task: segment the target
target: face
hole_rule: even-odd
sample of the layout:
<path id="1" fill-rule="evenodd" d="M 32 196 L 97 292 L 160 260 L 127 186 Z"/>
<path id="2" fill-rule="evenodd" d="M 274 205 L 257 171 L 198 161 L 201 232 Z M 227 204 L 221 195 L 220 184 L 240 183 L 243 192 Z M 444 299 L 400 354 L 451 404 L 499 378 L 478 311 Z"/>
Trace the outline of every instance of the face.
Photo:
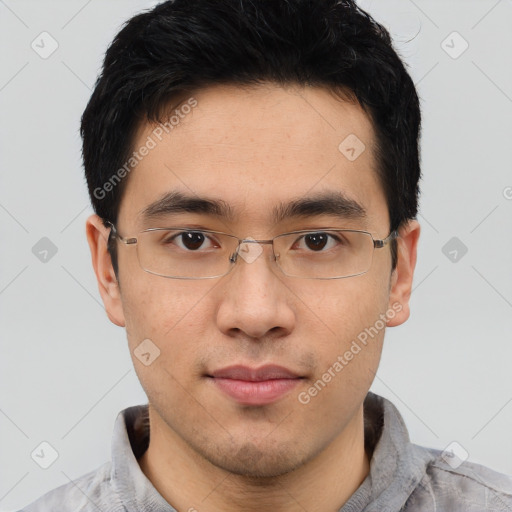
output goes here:
<path id="1" fill-rule="evenodd" d="M 143 271 L 138 262 L 136 246 L 118 243 L 120 292 L 112 283 L 101 290 L 110 319 L 125 328 L 136 372 L 151 404 L 153 425 L 170 441 L 188 449 L 196 458 L 240 475 L 274 476 L 284 474 L 312 460 L 335 441 L 361 425 L 361 405 L 378 368 L 385 326 L 403 322 L 407 316 L 410 270 L 404 262 L 392 274 L 390 248 L 375 249 L 371 269 L 364 275 L 342 279 L 304 279 L 283 275 L 273 259 L 271 245 L 261 245 L 262 253 L 251 263 L 240 257 L 230 273 L 222 277 L 198 280 L 168 279 Z M 157 143 L 130 173 L 120 207 L 117 228 L 122 237 L 136 237 L 141 230 L 154 227 L 181 226 L 221 231 L 243 238 L 268 239 L 285 232 L 304 229 L 345 228 L 367 230 L 378 240 L 390 234 L 387 203 L 375 171 L 373 127 L 359 105 L 343 101 L 321 88 L 283 88 L 267 85 L 252 89 L 218 86 L 195 92 L 196 105 L 171 132 L 161 134 Z M 171 191 L 228 204 L 232 214 L 230 218 L 201 212 L 161 212 L 148 219 L 142 212 Z M 278 205 L 337 192 L 350 203 L 362 207 L 357 215 L 318 209 L 317 213 L 276 220 L 273 214 Z M 271 383 L 272 375 L 263 373 L 259 384 L 243 382 L 247 377 L 228 368 L 238 365 L 255 370 L 275 364 L 289 373 Z M 366 146 L 358 158 L 347 158 L 338 145 L 352 133 Z M 147 367 L 134 355 L 142 341 L 149 339 L 161 354 Z M 141 148 L 152 135 L 155 125 L 141 125 L 133 147 Z"/>

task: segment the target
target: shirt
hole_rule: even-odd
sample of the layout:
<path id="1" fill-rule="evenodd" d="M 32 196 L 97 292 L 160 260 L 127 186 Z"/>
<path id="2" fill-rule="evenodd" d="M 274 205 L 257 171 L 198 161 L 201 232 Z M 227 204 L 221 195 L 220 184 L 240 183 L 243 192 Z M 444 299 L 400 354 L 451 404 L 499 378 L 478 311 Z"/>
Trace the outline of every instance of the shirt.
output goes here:
<path id="1" fill-rule="evenodd" d="M 457 449 L 445 451 L 422 447 L 412 443 L 400 413 L 390 401 L 369 391 L 364 401 L 365 449 L 371 456 L 369 474 L 339 512 L 497 512 L 512 511 L 512 477 L 499 473 L 477 464 L 461 460 L 457 455 Z M 120 412 L 116 419 L 112 441 L 111 461 L 72 482 L 63 485 L 49 492 L 25 508 L 21 512 L 132 512 L 177 512 L 157 491 L 141 470 L 137 461 L 149 445 L 149 432 L 147 426 L 141 430 L 139 425 L 147 404 L 130 407 Z"/>

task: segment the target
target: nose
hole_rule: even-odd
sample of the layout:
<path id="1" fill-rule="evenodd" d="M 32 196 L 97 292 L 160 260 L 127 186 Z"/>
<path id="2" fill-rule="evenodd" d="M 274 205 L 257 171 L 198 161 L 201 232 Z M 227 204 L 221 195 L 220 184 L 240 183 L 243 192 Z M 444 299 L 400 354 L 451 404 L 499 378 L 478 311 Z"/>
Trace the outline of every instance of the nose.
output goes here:
<path id="1" fill-rule="evenodd" d="M 293 304 L 293 295 L 283 281 L 284 276 L 277 267 L 273 253 L 271 244 L 265 244 L 256 243 L 250 238 L 241 243 L 238 251 L 235 255 L 236 263 L 232 271 L 223 278 L 224 282 L 220 287 L 220 302 L 216 315 L 217 326 L 223 333 L 229 336 L 236 336 L 242 333 L 247 337 L 257 339 L 286 336 L 292 332 L 296 322 Z"/>

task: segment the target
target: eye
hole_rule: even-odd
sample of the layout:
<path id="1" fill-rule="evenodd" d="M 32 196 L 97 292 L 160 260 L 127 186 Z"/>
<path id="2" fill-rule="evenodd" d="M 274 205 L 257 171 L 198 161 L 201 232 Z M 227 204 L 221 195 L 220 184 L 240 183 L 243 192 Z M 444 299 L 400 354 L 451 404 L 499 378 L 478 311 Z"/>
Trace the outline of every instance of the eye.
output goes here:
<path id="1" fill-rule="evenodd" d="M 165 238 L 162 242 L 165 245 L 175 244 L 182 249 L 189 251 L 196 251 L 199 249 L 208 249 L 208 242 L 218 247 L 218 244 L 204 233 L 200 231 L 182 231 L 173 234 Z"/>
<path id="2" fill-rule="evenodd" d="M 306 249 L 313 252 L 327 252 L 323 250 L 331 249 L 339 245 L 343 245 L 343 240 L 336 235 L 324 232 L 311 232 L 300 237 L 291 248 L 294 249 Z M 297 243 L 299 247 L 296 247 Z"/>

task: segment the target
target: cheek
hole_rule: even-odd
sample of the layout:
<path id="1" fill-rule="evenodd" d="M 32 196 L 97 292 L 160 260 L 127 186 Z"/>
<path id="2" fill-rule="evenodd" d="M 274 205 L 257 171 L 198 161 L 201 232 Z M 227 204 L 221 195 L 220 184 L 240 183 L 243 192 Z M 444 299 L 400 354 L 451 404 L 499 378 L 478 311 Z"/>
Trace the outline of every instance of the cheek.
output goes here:
<path id="1" fill-rule="evenodd" d="M 207 335 L 207 313 L 204 309 L 206 301 L 199 300 L 207 292 L 197 290 L 191 283 L 176 282 L 153 276 L 160 281 L 149 284 L 154 279 L 145 279 L 145 283 L 139 287 L 134 284 L 125 294 L 123 301 L 127 317 L 126 329 L 131 358 L 138 378 L 150 401 L 161 406 L 179 407 L 183 397 L 183 389 L 192 389 L 197 377 L 197 362 L 201 355 L 201 344 Z"/>
<path id="2" fill-rule="evenodd" d="M 322 299 L 317 310 L 328 327 L 323 330 L 323 336 L 316 336 L 315 350 L 318 360 L 318 364 L 307 385 L 297 397 L 298 402 L 305 407 L 309 418 L 314 418 L 316 426 L 320 421 L 333 428 L 333 434 L 353 416 L 374 380 L 380 360 L 385 328 L 385 323 L 379 315 L 385 314 L 387 305 L 386 294 L 381 292 L 382 283 L 378 286 L 372 279 L 365 279 L 366 286 L 343 285 L 343 290 Z"/>
<path id="3" fill-rule="evenodd" d="M 350 280 L 340 281 L 338 285 L 332 288 L 329 293 L 320 294 L 321 298 L 314 309 L 324 325 L 323 336 L 319 336 L 316 348 L 320 363 L 316 379 L 325 375 L 325 380 L 329 380 L 329 376 L 324 373 L 330 371 L 336 374 L 336 384 L 330 386 L 333 391 L 340 386 L 358 386 L 360 382 L 364 387 L 368 379 L 373 378 L 372 371 L 376 371 L 380 357 L 386 324 L 385 319 L 388 301 L 388 282 L 382 277 L 368 273 L 364 276 L 355 277 Z"/>
<path id="4" fill-rule="evenodd" d="M 141 280 L 131 279 L 129 287 L 125 287 L 122 298 L 126 321 L 126 331 L 131 354 L 137 367 L 141 363 L 135 358 L 137 349 L 143 340 L 149 339 L 157 348 L 159 352 L 158 359 L 159 366 L 163 366 L 172 373 L 182 368 L 190 367 L 189 361 L 193 359 L 194 352 L 198 350 L 199 341 L 205 339 L 207 331 L 208 313 L 205 309 L 207 302 L 200 299 L 209 291 L 203 286 L 198 288 L 197 284 L 183 281 L 171 280 L 147 274 Z"/>
<path id="5" fill-rule="evenodd" d="M 352 336 L 356 336 L 363 329 L 373 324 L 380 314 L 385 312 L 389 296 L 389 278 L 380 268 L 378 272 L 370 272 L 364 275 L 340 280 L 333 280 L 322 288 L 311 290 L 304 301 L 323 320 L 326 327 L 330 328 L 334 337 L 345 339 Z"/>

